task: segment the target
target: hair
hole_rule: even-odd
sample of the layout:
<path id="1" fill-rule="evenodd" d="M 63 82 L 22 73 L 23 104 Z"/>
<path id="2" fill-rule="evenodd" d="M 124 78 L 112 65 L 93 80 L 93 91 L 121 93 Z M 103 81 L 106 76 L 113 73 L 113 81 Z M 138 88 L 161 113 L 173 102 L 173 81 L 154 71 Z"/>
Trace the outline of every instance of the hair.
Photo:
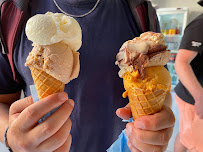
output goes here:
<path id="1" fill-rule="evenodd" d="M 203 6 L 203 0 L 201 0 L 197 3 L 201 6 Z"/>

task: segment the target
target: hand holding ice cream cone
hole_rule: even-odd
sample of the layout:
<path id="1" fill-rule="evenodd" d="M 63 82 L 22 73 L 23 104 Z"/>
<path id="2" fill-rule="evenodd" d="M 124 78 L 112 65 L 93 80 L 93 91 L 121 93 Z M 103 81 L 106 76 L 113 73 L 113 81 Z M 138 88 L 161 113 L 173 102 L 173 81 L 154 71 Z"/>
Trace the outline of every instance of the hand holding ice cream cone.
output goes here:
<path id="1" fill-rule="evenodd" d="M 175 118 L 172 111 L 170 107 L 172 101 L 170 93 L 171 83 L 171 78 L 169 73 L 163 66 L 168 62 L 170 55 L 170 51 L 166 50 L 166 46 L 164 40 L 164 36 L 159 33 L 150 32 L 146 32 L 139 37 L 129 41 L 125 42 L 117 55 L 117 59 L 116 64 L 120 67 L 119 76 L 123 79 L 125 91 L 123 94 L 124 98 L 128 96 L 129 102 L 124 108 L 120 108 L 115 112 L 119 117 L 125 120 L 129 120 L 133 115 L 134 122 L 130 122 L 126 124 L 125 134 L 128 138 L 127 144 L 130 151 L 165 151 L 173 131 L 173 127 L 175 122 Z"/>
<path id="2" fill-rule="evenodd" d="M 170 57 L 170 51 L 166 50 L 166 46 L 163 34 L 151 32 L 147 32 L 140 35 L 140 37 L 125 42 L 119 51 L 117 55 L 117 59 L 116 64 L 120 67 L 119 76 L 123 79 L 126 92 L 122 93 L 124 98 L 128 96 L 131 108 L 132 113 L 134 120 L 142 116 L 155 113 L 160 111 L 163 105 L 167 92 L 169 92 L 171 87 L 171 78 L 169 72 L 163 67 L 168 61 Z"/>

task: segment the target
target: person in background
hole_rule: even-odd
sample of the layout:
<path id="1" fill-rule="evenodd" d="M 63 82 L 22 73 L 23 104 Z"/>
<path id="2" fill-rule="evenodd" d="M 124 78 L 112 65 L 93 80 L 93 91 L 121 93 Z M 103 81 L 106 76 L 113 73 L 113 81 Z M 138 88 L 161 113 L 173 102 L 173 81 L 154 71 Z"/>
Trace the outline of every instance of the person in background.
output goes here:
<path id="1" fill-rule="evenodd" d="M 119 49 L 124 42 L 135 37 L 139 36 L 134 25 L 133 17 L 126 0 L 56 0 L 56 3 L 60 6 L 62 10 L 70 14 L 84 14 L 88 12 L 98 3 L 98 6 L 90 13 L 82 17 L 76 18 L 82 29 L 83 38 L 82 39 L 83 43 L 81 49 L 79 50 L 80 54 L 81 70 L 78 78 L 70 82 L 65 88 L 65 92 L 51 95 L 35 103 L 33 103 L 29 87 L 33 82 L 29 68 L 24 66 L 27 57 L 32 48 L 32 43 L 27 39 L 24 28 L 13 55 L 15 66 L 21 77 L 21 83 L 19 84 L 14 81 L 7 57 L 0 53 L 0 140 L 2 143 L 6 128 L 8 128 L 7 135 L 8 146 L 15 152 L 53 152 L 69 152 L 87 152 L 104 152 L 116 140 L 126 124 L 118 118 L 127 119 L 131 118 L 131 111 L 128 105 L 128 101 L 123 99 L 121 95 L 124 91 L 122 84 L 122 80 L 118 76 L 119 69 L 115 65 L 116 55 Z M 166 148 L 172 133 L 175 120 L 172 110 L 170 108 L 171 98 L 170 93 L 166 99 L 163 109 L 158 114 L 143 117 L 138 119 L 135 123 L 127 123 L 127 129 L 130 135 L 128 144 L 132 152 L 138 151 L 145 152 L 163 152 Z M 60 12 L 52 0 L 37 0 L 29 2 L 30 16 L 37 14 L 43 14 L 49 11 L 54 12 Z M 60 109 L 40 124 L 37 123 L 42 116 L 49 111 L 59 106 L 62 105 Z M 21 90 L 24 90 L 25 98 L 20 99 Z"/>
<path id="2" fill-rule="evenodd" d="M 174 152 L 186 152 L 187 150 L 197 152 L 203 152 L 203 130 L 202 132 L 203 124 L 203 69 L 203 54 L 202 56 L 203 50 L 203 34 L 202 30 L 203 24 L 203 14 L 201 14 L 188 25 L 185 30 L 184 35 L 181 42 L 180 48 L 176 57 L 175 64 L 175 68 L 180 81 L 175 88 L 175 94 L 176 102 L 178 106 L 179 110 L 179 121 L 180 123 L 179 128 L 179 132 L 176 138 L 175 143 L 175 147 Z M 199 1 L 199 3 L 203 7 L 203 0 Z"/>

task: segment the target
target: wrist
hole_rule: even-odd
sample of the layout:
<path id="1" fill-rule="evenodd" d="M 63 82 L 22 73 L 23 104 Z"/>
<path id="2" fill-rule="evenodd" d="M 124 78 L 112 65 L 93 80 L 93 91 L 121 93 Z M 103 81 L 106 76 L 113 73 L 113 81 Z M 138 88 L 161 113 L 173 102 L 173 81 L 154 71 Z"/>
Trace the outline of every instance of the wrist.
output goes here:
<path id="1" fill-rule="evenodd" d="M 8 126 L 7 128 L 4 135 L 4 144 L 7 148 L 9 151 L 9 152 L 13 152 L 8 143 L 7 137 L 7 133 L 9 128 Z"/>

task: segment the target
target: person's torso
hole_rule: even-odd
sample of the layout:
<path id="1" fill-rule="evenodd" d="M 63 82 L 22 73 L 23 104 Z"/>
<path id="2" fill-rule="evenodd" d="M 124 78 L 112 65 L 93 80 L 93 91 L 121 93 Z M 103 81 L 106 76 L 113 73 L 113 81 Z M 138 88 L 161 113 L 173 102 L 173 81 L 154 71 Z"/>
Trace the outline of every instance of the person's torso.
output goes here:
<path id="1" fill-rule="evenodd" d="M 116 109 L 126 105 L 127 101 L 122 98 L 122 94 L 124 90 L 122 80 L 118 75 L 119 68 L 115 65 L 116 55 L 119 49 L 124 42 L 137 36 L 136 29 L 135 29 L 132 15 L 125 0 L 101 0 L 95 10 L 87 16 L 80 18 L 76 18 L 82 29 L 82 46 L 79 51 L 80 55 L 80 63 L 81 67 L 79 77 L 67 84 L 65 90 L 68 94 L 75 102 L 75 106 L 72 115 L 71 113 L 72 127 L 71 133 L 73 138 L 71 152 L 103 152 L 116 140 L 122 129 L 124 129 L 125 125 L 115 114 Z M 16 67 L 26 84 L 24 91 L 26 96 L 30 95 L 29 86 L 33 84 L 33 82 L 29 68 L 24 66 L 24 64 L 29 53 L 32 49 L 32 43 L 26 37 L 24 30 L 23 30 L 21 38 L 15 50 L 14 56 L 14 60 Z M 86 3 L 83 1 L 79 4 L 72 0 L 57 0 L 58 3 L 65 12 L 72 14 L 83 14 L 89 11 L 93 7 L 96 2 L 96 0 Z M 52 0 L 36 0 L 31 2 L 31 16 L 41 13 L 45 13 L 49 11 L 54 12 L 60 12 L 54 4 Z"/>
<path id="2" fill-rule="evenodd" d="M 201 30 L 201 29 L 203 25 L 203 14 L 199 16 L 189 24 L 187 26 L 185 30 L 184 36 L 181 43 L 180 49 L 184 49 L 188 50 L 195 51 L 197 52 L 197 56 L 192 60 L 190 64 L 193 71 L 197 79 L 202 86 L 203 86 L 203 56 L 202 51 L 203 53 L 203 46 L 202 48 L 203 42 Z M 187 89 L 182 83 L 181 80 L 177 85 L 175 89 L 176 94 L 184 101 L 193 105 L 195 104 L 195 101 L 190 93 Z"/>

